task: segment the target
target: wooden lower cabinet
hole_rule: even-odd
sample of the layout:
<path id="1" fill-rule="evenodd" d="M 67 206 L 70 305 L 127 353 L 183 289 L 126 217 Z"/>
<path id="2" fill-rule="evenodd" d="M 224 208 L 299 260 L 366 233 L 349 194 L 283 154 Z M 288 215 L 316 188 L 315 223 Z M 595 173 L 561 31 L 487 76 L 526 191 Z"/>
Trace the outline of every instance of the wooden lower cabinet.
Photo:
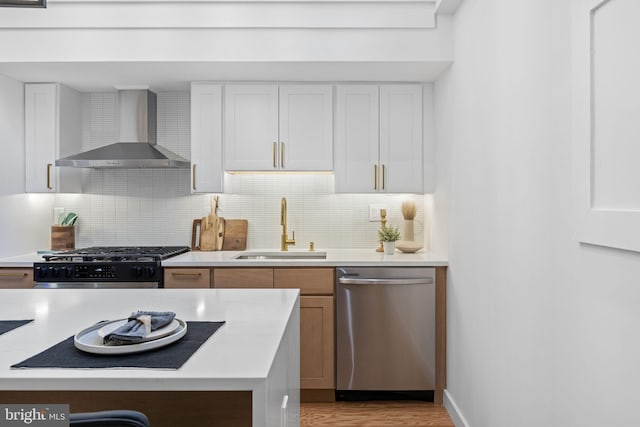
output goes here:
<path id="1" fill-rule="evenodd" d="M 273 288 L 273 268 L 215 268 L 213 274 L 213 280 L 212 287 L 219 288 Z"/>
<path id="2" fill-rule="evenodd" d="M 210 269 L 206 268 L 164 268 L 164 288 L 177 288 L 181 289 L 194 288 L 210 288 Z"/>
<path id="3" fill-rule="evenodd" d="M 212 288 L 300 288 L 300 381 L 302 401 L 334 400 L 335 376 L 335 353 L 334 348 L 335 338 L 334 315 L 334 284 L 335 270 L 331 268 L 270 268 L 251 267 L 247 268 L 213 268 Z"/>
<path id="4" fill-rule="evenodd" d="M 301 389 L 334 389 L 335 385 L 334 364 L 334 296 L 300 296 L 300 314 L 301 318 L 300 337 L 300 367 Z"/>
<path id="5" fill-rule="evenodd" d="M 274 287 L 279 288 L 296 288 L 300 289 L 302 295 L 334 295 L 334 280 L 335 272 L 333 268 L 276 268 L 274 271 Z"/>
<path id="6" fill-rule="evenodd" d="M 335 397 L 335 355 L 334 292 L 335 270 L 331 268 L 301 268 L 274 268 L 274 288 L 299 288 L 301 293 L 300 302 L 300 367 L 301 401 L 333 401 Z"/>
<path id="7" fill-rule="evenodd" d="M 33 274 L 33 269 L 29 268 L 0 268 L 0 289 L 24 289 L 33 288 L 34 283 Z"/>

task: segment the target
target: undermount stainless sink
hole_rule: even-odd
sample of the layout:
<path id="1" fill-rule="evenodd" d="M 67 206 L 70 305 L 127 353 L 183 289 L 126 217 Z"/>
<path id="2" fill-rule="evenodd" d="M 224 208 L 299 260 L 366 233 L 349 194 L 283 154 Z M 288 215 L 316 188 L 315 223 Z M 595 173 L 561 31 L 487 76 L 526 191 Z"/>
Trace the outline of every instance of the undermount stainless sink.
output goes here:
<path id="1" fill-rule="evenodd" d="M 243 260 L 326 260 L 326 252 L 311 252 L 313 251 L 305 252 L 300 251 L 284 252 L 271 251 L 269 252 L 261 252 L 253 251 L 251 252 L 244 252 L 237 255 L 232 259 Z"/>

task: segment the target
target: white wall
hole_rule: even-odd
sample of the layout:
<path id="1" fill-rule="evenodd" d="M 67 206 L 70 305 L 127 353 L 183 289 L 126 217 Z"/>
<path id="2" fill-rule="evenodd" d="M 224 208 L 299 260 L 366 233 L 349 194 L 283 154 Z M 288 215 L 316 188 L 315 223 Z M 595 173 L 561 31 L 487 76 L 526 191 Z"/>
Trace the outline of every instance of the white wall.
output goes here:
<path id="1" fill-rule="evenodd" d="M 0 256 L 9 256 L 32 251 L 49 246 L 51 220 L 52 216 L 51 205 L 52 199 L 50 195 L 33 194 L 29 195 L 24 194 L 25 183 L 24 114 L 24 91 L 23 84 L 19 82 L 0 75 L 0 147 L 2 154 L 2 164 L 0 168 Z"/>
<path id="2" fill-rule="evenodd" d="M 639 425 L 640 341 L 637 334 L 640 321 L 640 254 L 578 244 L 573 238 L 575 223 L 571 177 L 572 162 L 571 119 L 572 84 L 571 79 L 572 3 L 553 0 L 465 0 L 454 17 L 454 66 L 436 85 L 438 136 L 438 189 L 435 195 L 434 246 L 449 250 L 450 266 L 448 296 L 448 367 L 447 404 L 458 424 L 476 427 L 548 426 L 571 427 Z"/>

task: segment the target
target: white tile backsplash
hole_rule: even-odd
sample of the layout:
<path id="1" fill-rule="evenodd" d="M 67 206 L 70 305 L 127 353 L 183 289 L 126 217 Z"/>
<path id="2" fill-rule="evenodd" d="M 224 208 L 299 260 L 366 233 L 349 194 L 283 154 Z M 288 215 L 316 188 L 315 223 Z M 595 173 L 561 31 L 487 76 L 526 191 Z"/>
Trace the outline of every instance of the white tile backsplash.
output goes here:
<path id="1" fill-rule="evenodd" d="M 424 218 L 424 195 L 356 194 L 334 194 L 334 176 L 329 174 L 226 174 L 225 179 L 225 194 L 220 195 L 220 216 L 228 218 L 243 218 L 249 220 L 248 248 L 253 249 L 279 247 L 281 230 L 280 221 L 280 201 L 283 196 L 287 198 L 288 216 L 288 232 L 295 231 L 296 248 L 307 248 L 310 241 L 314 241 L 317 248 L 377 248 L 377 231 L 379 223 L 368 221 L 369 204 L 387 205 L 388 221 L 402 230 L 401 202 L 406 199 L 414 200 L 418 209 L 415 225 L 415 239 L 422 242 Z M 54 206 L 64 206 L 65 210 L 79 213 L 76 234 L 76 247 L 96 245 L 190 245 L 192 221 L 208 214 L 212 195 L 202 194 L 190 195 L 190 171 L 186 169 L 87 169 L 84 175 L 84 194 L 56 194 Z M 158 144 L 186 158 L 190 158 L 189 92 L 160 92 L 158 96 Z M 114 93 L 92 93 L 84 95 L 83 142 L 85 150 L 116 142 L 117 134 L 116 97 Z"/>

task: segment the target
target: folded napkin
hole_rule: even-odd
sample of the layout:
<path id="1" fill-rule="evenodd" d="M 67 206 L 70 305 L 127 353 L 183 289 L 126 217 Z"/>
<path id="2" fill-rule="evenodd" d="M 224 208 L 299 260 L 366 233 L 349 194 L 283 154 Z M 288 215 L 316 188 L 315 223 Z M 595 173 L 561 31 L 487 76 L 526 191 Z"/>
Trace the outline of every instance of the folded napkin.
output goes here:
<path id="1" fill-rule="evenodd" d="M 138 311 L 131 314 L 126 323 L 104 337 L 103 342 L 106 345 L 122 345 L 141 343 L 147 335 L 152 331 L 159 329 L 169 324 L 174 320 L 175 312 Z"/>

